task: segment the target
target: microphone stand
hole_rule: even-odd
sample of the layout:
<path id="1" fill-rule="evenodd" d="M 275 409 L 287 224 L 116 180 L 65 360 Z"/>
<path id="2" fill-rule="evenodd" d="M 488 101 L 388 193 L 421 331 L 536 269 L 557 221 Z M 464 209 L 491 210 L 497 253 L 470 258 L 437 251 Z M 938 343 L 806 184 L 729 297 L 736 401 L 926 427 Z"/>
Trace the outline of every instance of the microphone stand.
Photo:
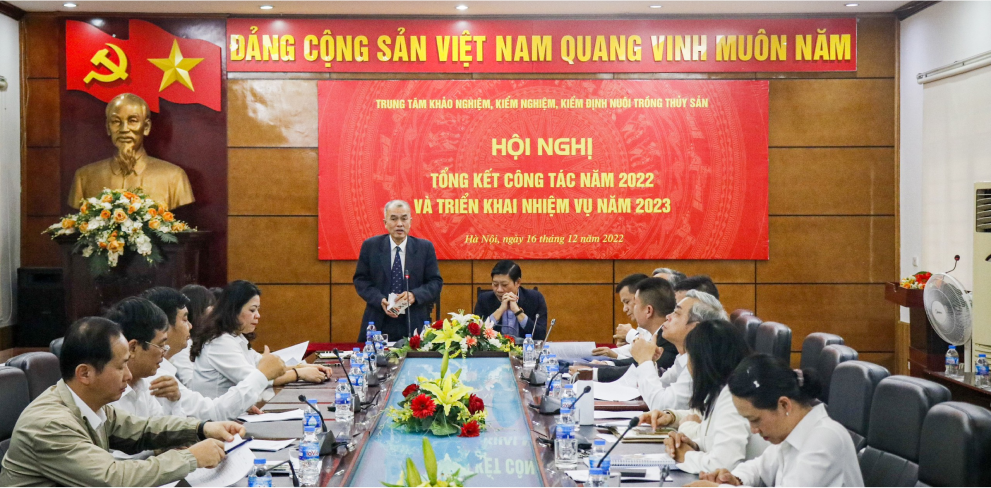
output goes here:
<path id="1" fill-rule="evenodd" d="M 407 339 L 412 335 L 411 322 L 411 307 L 409 304 L 405 312 L 407 316 Z M 404 272 L 406 292 L 409 296 L 409 270 L 405 268 Z M 407 303 L 409 300 L 407 297 Z"/>
<path id="2" fill-rule="evenodd" d="M 328 431 L 328 429 L 324 420 L 318 408 L 308 402 L 308 400 L 306 396 L 302 394 L 298 395 L 298 400 L 305 404 L 317 414 L 320 420 L 322 431 L 325 435 Z"/>
<path id="3" fill-rule="evenodd" d="M 620 443 L 625 436 L 632 428 L 636 427 L 639 423 L 639 417 L 630 419 L 630 420 L 626 429 L 617 439 L 617 441 L 609 448 L 596 465 L 597 468 L 601 468 L 602 463 Z M 621 486 L 622 480 L 622 473 L 620 473 L 619 482 Z M 663 475 L 662 478 L 663 481 Z"/>
<path id="4" fill-rule="evenodd" d="M 259 475 L 264 476 L 276 468 L 284 464 L 288 463 L 292 478 L 293 486 L 298 487 L 300 486 L 300 482 L 293 465 L 290 459 L 286 460 L 272 466 L 266 468 L 262 468 L 255 471 L 257 477 Z"/>
<path id="5" fill-rule="evenodd" d="M 543 353 L 543 344 L 546 344 L 549 337 L 556 323 L 556 319 L 552 319 L 544 339 L 541 344 L 541 349 L 536 360 L 536 363 L 527 380 L 531 386 L 537 386 L 544 385 L 546 381 L 546 376 L 543 372 L 539 371 L 540 360 Z M 536 321 L 539 320 L 539 314 L 536 314 L 535 323 L 534 327 L 536 328 Z"/>
<path id="6" fill-rule="evenodd" d="M 370 387 L 373 386 L 379 386 L 380 382 L 380 379 L 378 375 L 374 373 L 372 368 L 373 366 L 372 362 L 370 358 L 366 357 L 366 360 L 368 364 L 369 369 L 368 379 L 366 379 L 366 385 Z M 377 355 L 376 357 L 376 364 L 377 362 Z"/>
<path id="7" fill-rule="evenodd" d="M 549 389 L 555 379 L 562 374 L 559 371 L 546 382 L 544 392 L 541 398 L 541 402 L 538 408 L 539 413 L 546 415 L 555 415 L 559 413 L 561 407 L 560 400 L 549 396 Z"/>
<path id="8" fill-rule="evenodd" d="M 349 385 L 352 395 L 353 400 L 352 403 L 354 406 L 354 413 L 356 414 L 361 411 L 361 402 L 357 395 L 356 390 L 350 379 L 347 368 L 345 368 L 343 361 L 340 356 L 340 352 L 336 347 L 332 352 L 336 357 L 345 373 L 345 377 Z"/>

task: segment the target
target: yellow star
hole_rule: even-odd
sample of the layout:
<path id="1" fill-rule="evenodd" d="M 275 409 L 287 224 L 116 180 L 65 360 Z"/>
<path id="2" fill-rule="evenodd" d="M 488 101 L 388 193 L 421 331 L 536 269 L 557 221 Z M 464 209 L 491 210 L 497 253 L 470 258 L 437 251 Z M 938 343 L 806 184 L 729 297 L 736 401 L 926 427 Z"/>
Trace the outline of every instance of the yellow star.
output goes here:
<path id="1" fill-rule="evenodd" d="M 159 91 L 162 91 L 176 81 L 178 81 L 192 91 L 195 91 L 188 72 L 203 60 L 203 58 L 183 58 L 176 39 L 174 40 L 169 58 L 159 59 L 147 59 L 152 63 L 164 71 L 163 77 Z"/>

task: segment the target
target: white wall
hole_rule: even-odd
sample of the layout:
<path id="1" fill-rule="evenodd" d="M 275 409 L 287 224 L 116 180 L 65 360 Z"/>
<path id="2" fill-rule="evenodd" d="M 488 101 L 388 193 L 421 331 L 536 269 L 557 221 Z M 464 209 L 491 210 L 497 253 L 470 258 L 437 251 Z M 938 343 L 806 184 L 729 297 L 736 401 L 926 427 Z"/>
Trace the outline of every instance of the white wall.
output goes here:
<path id="1" fill-rule="evenodd" d="M 16 286 L 16 270 L 19 265 L 20 235 L 20 90 L 20 60 L 19 29 L 18 22 L 0 14 L 0 75 L 7 79 L 8 88 L 4 91 L 0 91 L 0 326 L 6 326 L 14 322 L 14 290 Z"/>
<path id="2" fill-rule="evenodd" d="M 923 159 L 923 86 L 916 82 L 915 75 L 991 50 L 991 2 L 950 1 L 939 3 L 901 22 L 900 51 L 900 266 L 902 278 L 918 271 L 944 272 L 953 267 L 953 254 L 923 260 L 923 212 L 921 194 L 925 191 Z M 970 263 L 972 256 L 965 256 L 961 249 L 961 265 Z M 908 309 L 902 308 L 902 320 L 908 322 Z M 918 266 L 913 265 L 913 258 L 919 259 Z"/>

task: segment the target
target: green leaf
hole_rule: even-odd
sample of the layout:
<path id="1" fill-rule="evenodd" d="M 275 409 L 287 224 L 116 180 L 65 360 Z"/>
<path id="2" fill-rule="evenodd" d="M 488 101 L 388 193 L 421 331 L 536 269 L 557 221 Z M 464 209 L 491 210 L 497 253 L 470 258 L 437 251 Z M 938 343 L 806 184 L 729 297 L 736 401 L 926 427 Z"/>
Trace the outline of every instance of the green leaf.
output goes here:
<path id="1" fill-rule="evenodd" d="M 396 488 L 396 487 L 400 487 L 403 485 L 397 484 L 393 484 L 385 482 L 381 482 L 381 484 L 387 487 L 391 487 Z"/>
<path id="2" fill-rule="evenodd" d="M 165 243 L 176 243 L 179 241 L 178 240 L 173 234 L 169 233 L 157 232 L 158 233 L 161 240 Z"/>
<path id="3" fill-rule="evenodd" d="M 408 457 L 406 461 L 406 478 L 407 486 L 414 487 L 419 486 L 422 482 L 419 472 L 412 459 Z"/>
<path id="4" fill-rule="evenodd" d="M 425 469 L 430 483 L 436 485 L 437 481 L 437 463 L 435 453 L 427 437 L 422 437 L 422 447 L 424 455 Z"/>

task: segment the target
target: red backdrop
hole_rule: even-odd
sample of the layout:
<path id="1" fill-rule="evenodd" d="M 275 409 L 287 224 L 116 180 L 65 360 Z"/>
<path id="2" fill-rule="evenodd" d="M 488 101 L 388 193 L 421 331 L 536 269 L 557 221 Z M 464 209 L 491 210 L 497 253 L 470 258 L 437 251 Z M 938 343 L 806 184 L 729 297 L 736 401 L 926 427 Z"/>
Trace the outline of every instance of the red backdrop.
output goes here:
<path id="1" fill-rule="evenodd" d="M 412 234 L 433 241 L 440 259 L 768 259 L 768 83 L 764 81 L 635 81 L 546 80 L 438 81 L 323 81 L 319 83 L 320 259 L 356 259 L 363 239 L 383 232 L 382 207 L 390 199 L 403 198 L 415 206 Z M 540 139 L 592 140 L 592 157 L 575 149 L 568 155 L 540 154 Z M 530 142 L 530 154 L 513 157 L 517 144 L 504 153 L 500 146 L 515 135 Z M 583 186 L 582 176 L 613 174 L 612 187 Z M 507 99 L 542 101 L 537 108 L 495 108 Z M 535 176 L 524 188 L 508 187 L 517 171 Z M 557 208 L 526 209 L 528 198 L 541 202 L 554 198 Z M 497 173 L 497 187 L 480 187 L 477 175 Z M 493 108 L 429 108 L 468 101 Z M 441 185 L 442 173 L 466 176 Z M 561 108 L 566 100 L 579 100 L 585 107 Z M 485 200 L 511 205 L 499 213 Z M 608 108 L 590 107 L 593 99 L 606 101 Z M 574 174 L 574 185 L 553 185 L 567 180 L 566 175 Z M 591 208 L 576 208 L 586 200 Z M 546 108 L 549 99 L 557 108 Z"/>

